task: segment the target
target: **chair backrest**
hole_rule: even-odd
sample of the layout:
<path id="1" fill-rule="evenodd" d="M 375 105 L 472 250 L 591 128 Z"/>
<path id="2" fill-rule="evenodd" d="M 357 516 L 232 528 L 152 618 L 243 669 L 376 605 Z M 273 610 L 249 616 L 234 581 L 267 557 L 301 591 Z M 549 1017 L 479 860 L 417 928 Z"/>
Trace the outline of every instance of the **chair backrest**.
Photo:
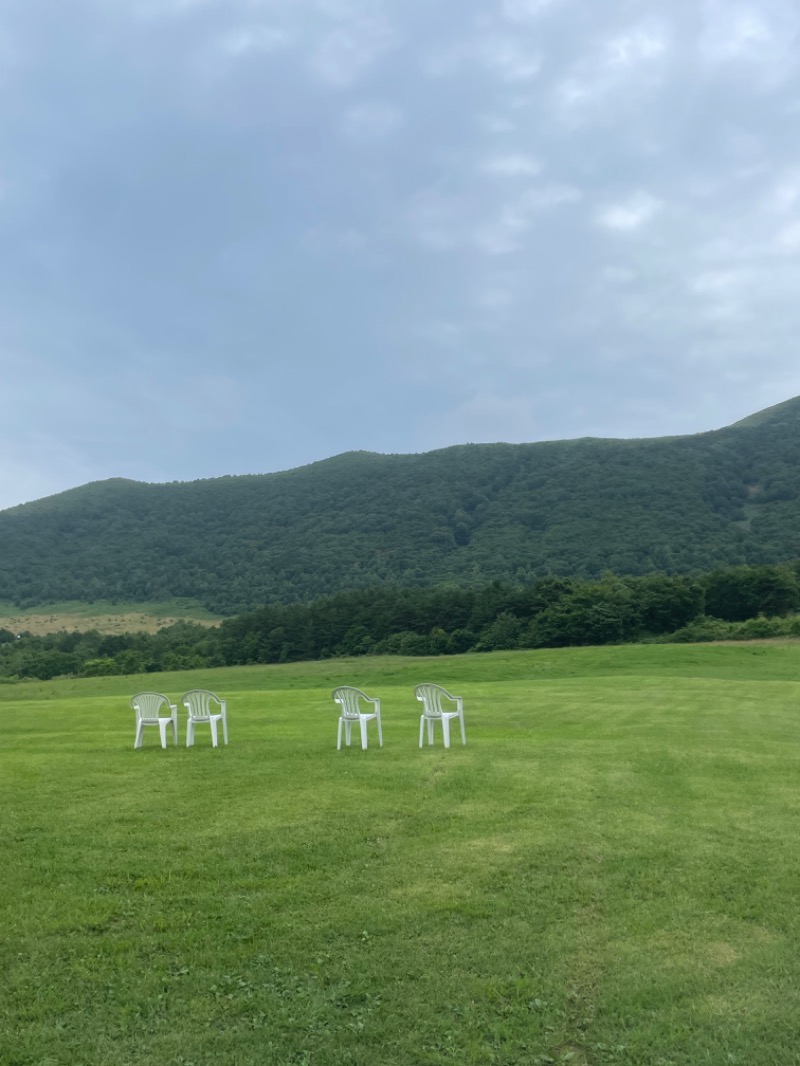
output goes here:
<path id="1" fill-rule="evenodd" d="M 342 686 L 332 691 L 332 697 L 335 702 L 342 706 L 342 718 L 359 718 L 359 701 L 362 699 L 367 700 L 369 699 L 364 692 L 356 688 L 349 686 Z"/>
<path id="2" fill-rule="evenodd" d="M 188 712 L 190 718 L 196 721 L 206 721 L 213 715 L 221 713 L 222 701 L 214 693 L 207 690 L 191 690 L 183 695 L 181 702 Z"/>
<path id="3" fill-rule="evenodd" d="M 447 691 L 441 686 L 431 683 L 423 683 L 415 687 L 414 692 L 417 699 L 423 703 L 423 712 L 426 717 L 441 717 L 442 711 L 441 700 L 443 695 L 449 699 L 453 699 Z"/>
<path id="4" fill-rule="evenodd" d="M 138 719 L 147 720 L 156 720 L 160 717 L 171 717 L 172 712 L 170 701 L 165 695 L 155 692 L 143 692 L 131 697 L 130 704 L 135 711 Z M 163 715 L 158 714 L 163 706 L 167 709 Z"/>

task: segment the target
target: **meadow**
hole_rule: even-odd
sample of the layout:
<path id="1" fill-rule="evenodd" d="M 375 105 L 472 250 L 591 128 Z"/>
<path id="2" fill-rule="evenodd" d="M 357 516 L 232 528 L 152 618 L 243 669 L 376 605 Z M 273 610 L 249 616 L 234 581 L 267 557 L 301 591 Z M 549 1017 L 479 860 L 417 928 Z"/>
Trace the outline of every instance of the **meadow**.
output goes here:
<path id="1" fill-rule="evenodd" d="M 164 627 L 180 621 L 189 621 L 207 625 L 217 625 L 221 619 L 195 602 L 188 600 L 174 599 L 160 603 L 114 603 L 107 601 L 80 602 L 74 601 L 22 609 L 13 604 L 0 602 L 0 627 L 15 633 L 27 632 L 38 636 L 49 633 L 83 631 L 95 629 L 102 633 L 119 634 L 134 632 L 156 633 Z"/>
<path id="2" fill-rule="evenodd" d="M 789 1066 L 800 1061 L 796 1020 L 800 1013 L 800 773 L 800 642 L 741 645 L 660 645 L 498 653 L 424 659 L 370 658 L 167 674 L 0 684 L 1 973 L 0 1062 L 5 1066 L 256 1066 L 388 1066 L 588 1064 Z M 230 746 L 212 750 L 207 729 L 187 751 L 183 713 L 179 746 L 161 750 L 155 728 L 136 752 L 130 695 L 150 687 L 173 697 L 201 685 L 228 699 Z M 464 698 L 468 746 L 417 748 L 419 706 L 411 689 L 423 679 L 440 682 Z M 336 751 L 336 712 L 329 690 L 349 682 L 381 697 L 385 747 Z"/>

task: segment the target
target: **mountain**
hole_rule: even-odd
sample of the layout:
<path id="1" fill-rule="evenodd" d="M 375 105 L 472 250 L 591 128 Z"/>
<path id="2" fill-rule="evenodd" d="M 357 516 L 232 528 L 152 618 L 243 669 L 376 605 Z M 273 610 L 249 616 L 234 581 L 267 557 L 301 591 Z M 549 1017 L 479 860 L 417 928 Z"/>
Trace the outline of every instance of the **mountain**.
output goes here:
<path id="1" fill-rule="evenodd" d="M 496 578 L 524 583 L 544 575 L 596 576 L 607 569 L 621 574 L 690 573 L 721 565 L 772 563 L 800 557 L 800 396 L 720 430 L 688 436 L 631 440 L 586 439 L 528 444 L 463 445 L 419 455 L 348 453 L 287 472 L 152 485 L 119 479 L 98 482 L 0 512 L 0 601 L 26 606 L 70 600 L 162 601 L 174 597 L 189 597 L 218 612 L 230 613 L 264 604 L 306 601 L 342 590 L 386 585 L 481 584 Z"/>

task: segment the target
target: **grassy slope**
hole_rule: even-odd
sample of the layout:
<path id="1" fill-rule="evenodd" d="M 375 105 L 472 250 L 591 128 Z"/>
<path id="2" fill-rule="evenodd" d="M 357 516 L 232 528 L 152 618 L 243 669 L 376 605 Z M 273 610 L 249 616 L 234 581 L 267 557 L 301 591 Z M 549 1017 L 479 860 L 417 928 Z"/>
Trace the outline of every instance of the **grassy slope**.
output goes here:
<path id="1" fill-rule="evenodd" d="M 7 1063 L 152 1063 L 467 1064 L 788 1064 L 798 1062 L 794 1020 L 800 1007 L 799 917 L 794 901 L 800 872 L 797 702 L 800 644 L 737 647 L 639 647 L 469 656 L 436 660 L 360 660 L 147 677 L 144 682 L 174 695 L 201 683 L 230 698 L 231 747 L 159 750 L 152 734 L 136 753 L 127 698 L 144 679 L 101 679 L 1 686 L 0 800 L 3 804 L 3 1024 Z M 427 675 L 465 696 L 468 748 L 418 750 L 412 685 Z M 336 752 L 331 686 L 347 679 L 381 695 L 386 748 Z"/>
<path id="2" fill-rule="evenodd" d="M 88 603 L 76 601 L 47 605 L 21 610 L 13 604 L 0 603 L 0 626 L 16 633 L 25 631 L 38 635 L 62 631 L 85 631 L 94 629 L 104 633 L 147 632 L 152 633 L 177 621 L 189 621 L 212 625 L 216 624 L 222 619 L 195 602 L 186 600 L 175 600 L 161 603 L 144 603 L 128 604 L 99 601 Z"/>

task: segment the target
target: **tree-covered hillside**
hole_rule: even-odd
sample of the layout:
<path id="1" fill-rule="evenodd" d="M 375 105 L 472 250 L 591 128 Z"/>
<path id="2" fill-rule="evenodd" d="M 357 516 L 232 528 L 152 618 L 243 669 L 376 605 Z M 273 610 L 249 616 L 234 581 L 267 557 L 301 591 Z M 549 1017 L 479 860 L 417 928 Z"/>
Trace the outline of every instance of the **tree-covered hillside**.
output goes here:
<path id="1" fill-rule="evenodd" d="M 118 480 L 95 483 L 0 513 L 0 600 L 25 606 L 69 600 L 148 601 L 190 596 L 214 610 L 231 613 L 265 604 L 303 602 L 344 590 L 396 584 L 417 587 L 454 583 L 471 588 L 496 578 L 524 584 L 548 574 L 592 578 L 609 569 L 619 574 L 690 573 L 725 565 L 771 563 L 800 557 L 800 401 L 799 397 L 721 430 L 691 436 L 640 440 L 581 440 L 518 445 L 463 445 L 421 455 L 347 454 L 284 473 L 155 485 Z"/>

